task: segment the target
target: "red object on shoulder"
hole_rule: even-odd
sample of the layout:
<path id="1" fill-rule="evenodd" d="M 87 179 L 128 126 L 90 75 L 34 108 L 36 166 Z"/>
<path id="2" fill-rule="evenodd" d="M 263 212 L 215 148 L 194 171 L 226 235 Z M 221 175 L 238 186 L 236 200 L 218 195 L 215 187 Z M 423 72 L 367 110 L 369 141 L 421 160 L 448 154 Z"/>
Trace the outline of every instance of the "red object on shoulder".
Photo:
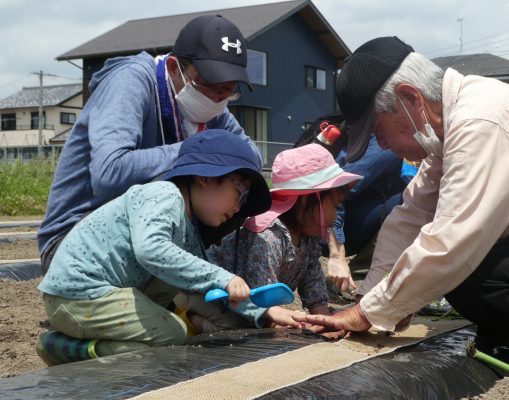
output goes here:
<path id="1" fill-rule="evenodd" d="M 330 145 L 334 144 L 341 135 L 341 131 L 334 125 L 329 124 L 326 120 L 320 124 L 320 129 L 321 131 L 316 139 L 325 144 L 330 146 Z"/>

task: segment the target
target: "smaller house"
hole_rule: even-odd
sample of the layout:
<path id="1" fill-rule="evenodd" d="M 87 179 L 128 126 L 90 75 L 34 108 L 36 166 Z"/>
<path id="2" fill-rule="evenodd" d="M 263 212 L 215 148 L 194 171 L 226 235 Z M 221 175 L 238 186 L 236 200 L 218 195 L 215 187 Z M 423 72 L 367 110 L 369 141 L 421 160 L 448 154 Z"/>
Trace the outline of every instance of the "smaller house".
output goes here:
<path id="1" fill-rule="evenodd" d="M 478 75 L 498 79 L 506 83 L 509 83 L 509 60 L 501 57 L 490 54 L 472 54 L 468 55 L 462 55 L 433 58 L 433 62 L 445 69 L 448 68 L 452 68 L 464 75 Z"/>
<path id="2" fill-rule="evenodd" d="M 0 101 L 0 147 L 38 146 L 39 142 L 39 86 L 34 87 L 24 87 L 16 93 Z M 82 83 L 74 84 L 43 86 L 42 106 L 43 114 L 42 145 L 59 144 L 58 137 L 62 137 L 69 133 L 83 108 Z"/>

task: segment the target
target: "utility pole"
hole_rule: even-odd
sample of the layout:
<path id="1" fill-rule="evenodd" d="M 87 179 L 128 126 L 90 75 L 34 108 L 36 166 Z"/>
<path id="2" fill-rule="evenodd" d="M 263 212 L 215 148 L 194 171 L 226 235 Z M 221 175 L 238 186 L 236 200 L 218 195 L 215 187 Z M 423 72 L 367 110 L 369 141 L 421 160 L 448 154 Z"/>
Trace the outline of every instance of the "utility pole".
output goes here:
<path id="1" fill-rule="evenodd" d="M 39 82 L 38 115 L 38 157 L 42 159 L 43 151 L 42 147 L 43 137 L 42 133 L 43 127 L 43 75 L 50 76 L 57 76 L 52 74 L 44 74 L 42 70 L 41 71 L 32 73 L 39 76 Z"/>
<path id="2" fill-rule="evenodd" d="M 38 121 L 38 158 L 42 158 L 43 151 L 42 150 L 42 145 L 43 113 L 43 70 L 39 71 L 39 98 Z"/>
<path id="3" fill-rule="evenodd" d="M 458 18 L 457 21 L 460 25 L 460 29 L 459 46 L 460 46 L 459 50 L 459 54 L 461 55 L 463 50 L 462 29 L 462 24 L 464 17 L 460 18 Z"/>

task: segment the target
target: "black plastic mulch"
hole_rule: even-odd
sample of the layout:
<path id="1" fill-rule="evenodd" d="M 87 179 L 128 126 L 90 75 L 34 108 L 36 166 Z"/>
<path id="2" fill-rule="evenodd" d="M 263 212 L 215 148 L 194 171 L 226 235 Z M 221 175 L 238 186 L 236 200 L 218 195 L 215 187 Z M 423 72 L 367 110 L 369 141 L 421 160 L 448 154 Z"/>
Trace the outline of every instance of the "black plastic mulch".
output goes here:
<path id="1" fill-rule="evenodd" d="M 154 349 L 143 352 L 136 352 L 37 370 L 17 377 L 0 379 L 0 399 L 13 399 L 125 399 L 136 395 L 224 369 L 242 365 L 249 362 L 279 354 L 322 341 L 313 335 L 309 336 L 296 331 L 263 329 L 237 331 L 192 338 L 194 345 Z M 263 397 L 269 399 L 457 399 L 482 393 L 488 390 L 499 377 L 489 368 L 467 356 L 465 350 L 465 341 L 473 336 L 473 328 L 441 335 L 414 346 L 358 363 L 344 369 L 315 378 L 269 394 Z"/>

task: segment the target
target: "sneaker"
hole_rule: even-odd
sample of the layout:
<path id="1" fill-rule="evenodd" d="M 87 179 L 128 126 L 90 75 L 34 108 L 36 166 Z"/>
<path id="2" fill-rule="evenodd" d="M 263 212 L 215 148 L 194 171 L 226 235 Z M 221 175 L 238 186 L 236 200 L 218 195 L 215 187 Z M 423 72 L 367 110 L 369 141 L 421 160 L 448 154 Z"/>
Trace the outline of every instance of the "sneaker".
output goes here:
<path id="1" fill-rule="evenodd" d="M 79 339 L 71 337 L 57 331 L 48 331 L 40 334 L 36 344 L 36 351 L 40 358 L 49 366 L 97 358 L 95 351 L 95 345 L 98 341 L 94 339 Z"/>

